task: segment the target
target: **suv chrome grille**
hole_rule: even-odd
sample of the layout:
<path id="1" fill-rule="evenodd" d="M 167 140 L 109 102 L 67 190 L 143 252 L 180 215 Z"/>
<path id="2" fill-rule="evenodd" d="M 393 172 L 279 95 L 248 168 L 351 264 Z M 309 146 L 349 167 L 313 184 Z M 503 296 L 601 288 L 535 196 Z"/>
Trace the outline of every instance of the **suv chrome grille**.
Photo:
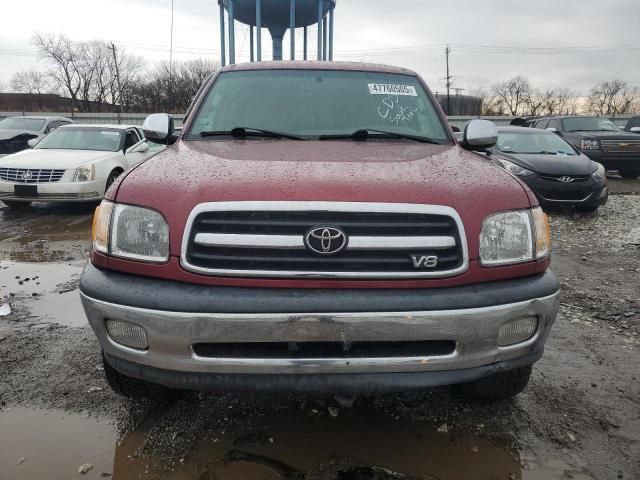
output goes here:
<path id="1" fill-rule="evenodd" d="M 606 152 L 639 153 L 640 151 L 640 140 L 601 140 L 602 151 Z"/>
<path id="2" fill-rule="evenodd" d="M 451 276 L 461 273 L 468 268 L 468 255 L 463 226 L 456 212 L 448 207 L 422 205 L 314 202 L 225 202 L 199 205 L 191 214 L 183 239 L 182 264 L 188 270 L 211 275 L 259 277 L 373 278 L 427 278 Z M 308 231 L 318 227 L 339 228 L 348 238 L 345 249 L 332 255 L 322 255 L 311 250 L 305 240 Z M 437 265 L 419 262 L 424 257 L 437 257 Z"/>
<path id="3" fill-rule="evenodd" d="M 0 167 L 0 180 L 15 183 L 49 183 L 58 182 L 64 174 L 65 170 L 49 169 L 32 169 L 10 168 L 4 168 Z"/>

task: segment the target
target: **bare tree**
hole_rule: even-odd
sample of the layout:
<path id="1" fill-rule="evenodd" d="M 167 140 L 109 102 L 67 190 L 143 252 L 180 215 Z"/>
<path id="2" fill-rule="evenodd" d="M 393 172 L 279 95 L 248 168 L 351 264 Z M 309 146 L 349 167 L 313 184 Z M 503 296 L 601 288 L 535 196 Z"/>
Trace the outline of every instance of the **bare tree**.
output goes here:
<path id="1" fill-rule="evenodd" d="M 587 108 L 590 113 L 601 115 L 623 114 L 635 112 L 640 102 L 640 91 L 637 87 L 629 88 L 626 82 L 617 79 L 609 81 L 602 81 L 591 89 L 587 101 Z"/>
<path id="2" fill-rule="evenodd" d="M 493 91 L 498 103 L 504 107 L 509 114 L 515 116 L 521 114 L 526 104 L 526 99 L 531 96 L 531 88 L 529 80 L 525 77 L 519 75 L 511 79 L 498 83 L 493 86 Z"/>
<path id="3" fill-rule="evenodd" d="M 521 111 L 522 115 L 535 116 L 539 116 L 543 112 L 545 105 L 545 100 L 547 92 L 544 92 L 537 90 L 530 89 L 525 97 L 523 102 L 524 106 Z"/>
<path id="4" fill-rule="evenodd" d="M 13 75 L 10 82 L 11 87 L 15 92 L 29 94 L 34 94 L 38 95 L 54 93 L 55 89 L 49 76 L 43 72 L 35 70 L 30 70 L 28 71 L 18 72 Z"/>
<path id="5" fill-rule="evenodd" d="M 5 92 L 7 89 L 7 84 L 4 82 L 0 80 L 0 92 Z"/>

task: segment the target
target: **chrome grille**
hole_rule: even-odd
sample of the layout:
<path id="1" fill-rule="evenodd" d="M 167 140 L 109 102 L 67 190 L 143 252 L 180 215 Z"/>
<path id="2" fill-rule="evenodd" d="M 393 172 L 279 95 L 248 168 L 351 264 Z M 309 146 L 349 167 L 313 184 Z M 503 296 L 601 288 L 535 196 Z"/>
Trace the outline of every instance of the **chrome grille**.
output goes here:
<path id="1" fill-rule="evenodd" d="M 191 214 L 184 233 L 181 260 L 184 268 L 197 273 L 222 276 L 340 278 L 433 278 L 457 275 L 468 269 L 468 254 L 464 229 L 457 213 L 449 207 L 411 204 L 382 204 L 339 202 L 222 202 L 198 205 Z M 339 228 L 348 238 L 346 249 L 334 255 L 326 256 L 312 252 L 305 242 L 305 236 L 312 229 L 325 226 Z M 417 263 L 415 258 L 438 257 L 436 266 Z"/>
<path id="2" fill-rule="evenodd" d="M 605 152 L 611 152 L 634 153 L 640 153 L 640 140 L 602 140 L 601 142 L 602 150 Z"/>
<path id="3" fill-rule="evenodd" d="M 65 170 L 53 169 L 32 169 L 10 168 L 4 168 L 0 167 L 0 180 L 15 183 L 31 184 L 32 183 L 49 183 L 58 182 L 64 174 Z"/>

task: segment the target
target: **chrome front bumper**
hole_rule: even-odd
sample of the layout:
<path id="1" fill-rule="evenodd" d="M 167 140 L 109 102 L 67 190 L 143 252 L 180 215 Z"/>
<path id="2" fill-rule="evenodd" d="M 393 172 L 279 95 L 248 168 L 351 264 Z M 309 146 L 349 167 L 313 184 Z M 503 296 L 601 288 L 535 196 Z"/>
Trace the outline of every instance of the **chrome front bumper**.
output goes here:
<path id="1" fill-rule="evenodd" d="M 125 306 L 95 299 L 82 293 L 82 302 L 91 325 L 97 336 L 106 356 L 134 364 L 138 367 L 185 373 L 214 374 L 350 374 L 433 372 L 470 369 L 501 363 L 506 363 L 541 353 L 559 308 L 559 292 L 552 295 L 509 304 L 467 309 L 382 313 L 368 312 L 354 313 L 254 314 L 200 313 L 172 312 Z M 416 357 L 279 359 L 275 358 L 207 358 L 196 356 L 192 346 L 198 342 L 299 342 L 412 341 L 417 340 L 450 340 L 456 343 L 455 351 L 449 355 Z M 144 328 L 149 344 L 148 351 L 139 351 L 117 344 L 108 336 L 105 326 L 106 318 L 136 324 Z M 507 347 L 497 346 L 498 331 L 504 323 L 529 316 L 537 316 L 538 328 L 533 337 L 524 342 Z"/>

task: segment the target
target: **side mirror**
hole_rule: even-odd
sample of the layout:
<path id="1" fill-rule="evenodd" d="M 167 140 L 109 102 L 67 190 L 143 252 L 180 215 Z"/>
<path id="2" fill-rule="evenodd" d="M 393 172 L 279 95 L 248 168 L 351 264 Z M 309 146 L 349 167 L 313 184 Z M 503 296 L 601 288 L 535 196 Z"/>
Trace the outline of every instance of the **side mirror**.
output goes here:
<path id="1" fill-rule="evenodd" d="M 635 133 L 640 133 L 640 127 L 632 127 L 630 130 L 630 132 Z"/>
<path id="2" fill-rule="evenodd" d="M 553 133 L 558 133 L 558 130 L 554 127 L 545 128 L 547 129 L 545 130 Z"/>
<path id="3" fill-rule="evenodd" d="M 498 138 L 498 131 L 496 125 L 492 122 L 485 120 L 471 120 L 464 128 L 462 143 L 464 147 L 470 150 L 479 151 L 486 150 L 496 145 Z"/>
<path id="4" fill-rule="evenodd" d="M 27 141 L 28 146 L 31 148 L 32 148 L 37 144 L 39 140 L 36 138 L 32 138 Z"/>
<path id="5" fill-rule="evenodd" d="M 144 153 L 148 152 L 150 148 L 147 142 L 143 142 L 138 145 L 134 147 L 130 150 L 130 152 L 135 153 Z"/>
<path id="6" fill-rule="evenodd" d="M 174 120 L 169 114 L 162 113 L 148 115 L 143 124 L 143 131 L 147 140 L 158 143 L 167 143 L 174 132 Z"/>

